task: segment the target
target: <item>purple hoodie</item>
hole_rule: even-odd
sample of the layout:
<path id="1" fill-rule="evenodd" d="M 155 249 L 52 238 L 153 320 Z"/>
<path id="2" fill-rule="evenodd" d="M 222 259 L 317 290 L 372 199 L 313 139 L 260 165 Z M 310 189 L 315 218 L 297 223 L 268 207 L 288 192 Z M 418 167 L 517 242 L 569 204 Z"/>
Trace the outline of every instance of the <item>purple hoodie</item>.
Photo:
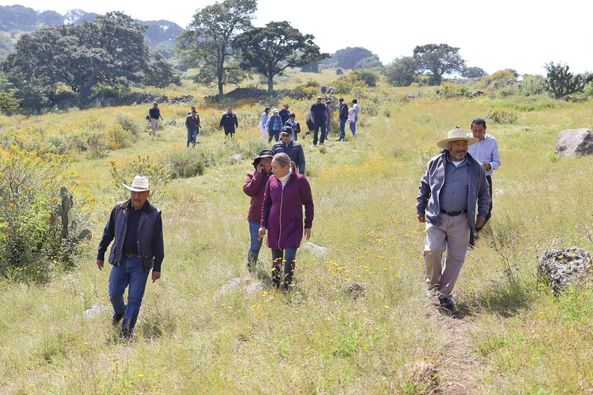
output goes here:
<path id="1" fill-rule="evenodd" d="M 274 249 L 299 248 L 303 235 L 303 213 L 302 206 L 305 205 L 305 213 L 304 228 L 311 228 L 314 216 L 314 205 L 309 183 L 305 177 L 299 174 L 292 173 L 283 189 L 281 182 L 274 176 L 270 176 L 267 182 L 264 194 L 261 216 L 261 226 L 267 229 L 267 246 Z"/>
<path id="2" fill-rule="evenodd" d="M 251 197 L 250 207 L 247 218 L 249 222 L 260 222 L 261 218 L 261 211 L 265 188 L 269 177 L 270 177 L 270 173 L 259 172 L 255 172 L 247 175 L 243 189 L 245 194 Z"/>

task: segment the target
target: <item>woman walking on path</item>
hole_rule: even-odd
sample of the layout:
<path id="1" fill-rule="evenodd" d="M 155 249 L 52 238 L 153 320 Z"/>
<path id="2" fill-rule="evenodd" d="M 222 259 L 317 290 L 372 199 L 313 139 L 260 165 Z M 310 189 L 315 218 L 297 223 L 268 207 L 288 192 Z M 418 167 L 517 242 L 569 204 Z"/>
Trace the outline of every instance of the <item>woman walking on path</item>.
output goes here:
<path id="1" fill-rule="evenodd" d="M 264 197 L 264 192 L 268 179 L 271 175 L 273 151 L 269 150 L 264 150 L 254 159 L 253 164 L 255 171 L 247 175 L 243 189 L 244 193 L 252 198 L 251 199 L 248 215 L 248 219 L 250 234 L 250 246 L 248 254 L 248 262 L 247 264 L 249 272 L 253 272 L 257 265 L 259 253 L 262 243 L 258 233 L 260 225 L 262 204 Z"/>
<path id="2" fill-rule="evenodd" d="M 314 213 L 314 205 L 310 186 L 306 178 L 296 172 L 290 158 L 284 153 L 277 153 L 272 160 L 272 170 L 273 176 L 269 177 L 265 190 L 261 215 L 261 226 L 259 230 L 260 241 L 268 233 L 267 244 L 272 250 L 273 267 L 272 272 L 273 283 L 278 289 L 282 285 L 283 291 L 288 291 L 292 285 L 292 281 L 295 268 L 295 258 L 304 233 L 307 241 L 310 237 Z M 281 280 L 282 261 L 285 261 L 283 282 Z M 305 214 L 303 222 L 303 205 L 305 209 Z"/>
<path id="3" fill-rule="evenodd" d="M 267 125 L 269 118 L 270 107 L 266 107 L 261 115 L 259 126 L 259 128 L 262 134 L 261 139 L 264 140 L 268 137 Z"/>

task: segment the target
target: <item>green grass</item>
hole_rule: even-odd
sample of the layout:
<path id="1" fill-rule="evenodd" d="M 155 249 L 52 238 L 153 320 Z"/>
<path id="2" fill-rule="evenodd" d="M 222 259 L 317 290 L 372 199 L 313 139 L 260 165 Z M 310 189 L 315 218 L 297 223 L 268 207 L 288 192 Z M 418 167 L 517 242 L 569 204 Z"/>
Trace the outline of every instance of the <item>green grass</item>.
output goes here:
<path id="1" fill-rule="evenodd" d="M 297 291 L 287 296 L 268 289 L 249 292 L 242 286 L 221 292 L 229 280 L 246 275 L 246 255 L 248 247 L 247 211 L 249 200 L 241 190 L 245 172 L 251 171 L 250 157 L 234 164 L 227 160 L 222 132 L 210 129 L 195 150 L 220 153 L 220 160 L 197 177 L 173 179 L 158 195 L 158 206 L 163 210 L 166 250 L 162 279 L 148 287 L 137 327 L 137 340 L 131 343 L 121 342 L 110 325 L 110 310 L 88 319 L 82 313 L 93 305 L 111 306 L 107 295 L 108 271 L 99 272 L 94 265 L 95 248 L 109 211 L 123 191 L 113 188 L 109 162 L 125 163 L 140 154 L 159 159 L 185 149 L 185 132 L 181 122 L 186 106 L 161 106 L 165 119 L 177 119 L 177 126 L 165 126 L 154 139 L 142 132 L 133 144 L 96 159 L 71 151 L 79 184 L 74 191 L 83 196 L 95 222 L 94 237 L 76 271 L 58 275 L 46 286 L 30 286 L 0 281 L 0 393 L 416 393 L 431 390 L 414 373 L 413 365 L 425 361 L 436 367 L 441 385 L 447 381 L 451 327 L 465 325 L 471 353 L 477 356 L 481 368 L 471 372 L 474 393 L 580 393 L 592 390 L 593 302 L 591 289 L 576 289 L 556 299 L 535 280 L 537 258 L 548 248 L 575 245 L 590 249 L 593 185 L 590 181 L 593 159 L 551 160 L 557 133 L 568 127 L 591 127 L 592 102 L 517 109 L 518 119 L 514 125 L 488 125 L 499 141 L 503 165 L 495 174 L 495 215 L 476 249 L 470 252 L 455 291 L 461 307 L 467 314 L 463 321 L 439 316 L 425 297 L 422 275 L 423 228 L 415 219 L 415 200 L 419 178 L 429 157 L 438 153 L 435 143 L 454 125 L 464 126 L 493 108 L 508 107 L 508 101 L 439 99 L 398 100 L 412 90 L 381 87 L 367 94 L 383 98 L 376 116 L 363 115 L 359 137 L 346 143 L 329 142 L 323 151 L 304 141 L 316 212 L 312 241 L 331 250 L 327 256 L 317 256 L 302 247 L 297 254 Z M 101 118 L 108 128 L 121 112 L 142 122 L 146 105 L 70 112 L 36 117 L 1 117 L 3 132 L 27 138 L 27 132 L 41 127 L 47 135 L 68 135 Z M 246 104 L 238 108 L 240 125 L 234 149 L 247 151 L 260 134 L 256 126 L 260 105 Z M 364 296 L 354 299 L 343 289 L 354 281 L 367 285 Z M 309 102 L 290 102 L 302 121 Z M 199 107 L 203 119 L 220 115 L 220 109 Z M 270 252 L 264 248 L 259 258 L 269 267 Z"/>

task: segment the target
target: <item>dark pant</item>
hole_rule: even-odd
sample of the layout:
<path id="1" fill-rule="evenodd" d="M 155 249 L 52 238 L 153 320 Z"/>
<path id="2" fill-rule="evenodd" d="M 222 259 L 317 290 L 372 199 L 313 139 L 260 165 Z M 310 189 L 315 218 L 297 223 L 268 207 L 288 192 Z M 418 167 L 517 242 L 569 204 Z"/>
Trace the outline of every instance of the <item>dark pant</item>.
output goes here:
<path id="1" fill-rule="evenodd" d="M 272 276 L 273 282 L 276 287 L 280 287 L 281 281 L 282 262 L 285 261 L 284 272 L 284 280 L 282 283 L 285 289 L 288 289 L 292 283 L 295 266 L 295 261 L 297 250 L 297 248 L 288 248 L 284 250 L 278 249 L 272 249 L 272 255 L 273 263 Z"/>
<path id="2" fill-rule="evenodd" d="M 236 132 L 232 131 L 225 131 L 225 137 L 228 137 L 230 134 L 231 139 L 232 138 L 234 137 L 234 133 Z"/>
<path id="3" fill-rule="evenodd" d="M 320 144 L 323 144 L 326 136 L 326 122 L 325 121 L 318 123 L 316 122 L 314 126 L 314 137 L 313 144 L 317 146 L 319 130 L 321 130 L 321 135 L 319 140 Z"/>
<path id="4" fill-rule="evenodd" d="M 149 272 L 141 270 L 142 266 L 139 257 L 128 257 L 124 256 L 119 266 L 112 266 L 109 281 L 109 293 L 111 302 L 116 315 L 123 315 L 123 326 L 130 331 L 133 329 L 136 323 L 145 290 Z M 128 286 L 128 304 L 124 304 L 124 292 Z"/>
<path id="5" fill-rule="evenodd" d="M 491 217 L 491 215 L 493 206 L 492 201 L 493 193 L 493 189 L 492 176 L 488 175 L 486 177 L 489 184 L 489 189 L 490 201 L 489 210 L 487 215 L 485 219 L 486 220 L 485 224 Z"/>
<path id="6" fill-rule="evenodd" d="M 194 147 L 197 141 L 198 131 L 197 129 L 188 129 L 187 144 L 187 146 L 188 148 L 191 143 Z"/>
<path id="7" fill-rule="evenodd" d="M 276 142 L 279 141 L 280 136 L 280 130 L 269 130 L 268 133 L 269 135 L 268 142 L 271 142 L 273 138 Z"/>
<path id="8" fill-rule="evenodd" d="M 343 140 L 344 138 L 345 140 L 345 127 L 347 119 L 340 119 L 340 136 L 339 138 Z"/>

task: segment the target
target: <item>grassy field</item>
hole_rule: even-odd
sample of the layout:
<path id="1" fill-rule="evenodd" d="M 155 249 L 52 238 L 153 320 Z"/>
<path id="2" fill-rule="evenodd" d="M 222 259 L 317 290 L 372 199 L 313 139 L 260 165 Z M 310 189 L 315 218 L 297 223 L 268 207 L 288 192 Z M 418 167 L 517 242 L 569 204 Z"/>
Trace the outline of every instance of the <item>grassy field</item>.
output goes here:
<path id="1" fill-rule="evenodd" d="M 110 325 L 111 312 L 107 291 L 108 272 L 97 271 L 94 252 L 109 211 L 122 191 L 115 188 L 109 171 L 111 161 L 122 165 L 141 154 L 157 160 L 185 149 L 184 106 L 161 106 L 164 118 L 178 123 L 165 126 L 154 139 L 142 130 L 133 144 L 92 158 L 85 152 L 69 151 L 79 183 L 74 191 L 85 200 L 93 222 L 94 237 L 75 271 L 57 275 L 50 283 L 40 286 L 0 282 L 0 393 L 299 393 L 591 393 L 593 389 L 593 292 L 590 288 L 574 289 L 556 298 L 536 280 L 536 261 L 547 248 L 576 246 L 592 249 L 592 158 L 558 160 L 554 153 L 556 133 L 569 127 L 592 127 L 593 102 L 569 103 L 524 98 L 434 99 L 399 100 L 412 90 L 393 90 L 380 86 L 381 103 L 373 116 L 363 107 L 359 137 L 342 144 L 332 140 L 321 149 L 304 140 L 316 212 L 311 242 L 330 249 L 326 256 L 301 247 L 297 256 L 296 291 L 286 296 L 264 286 L 246 272 L 246 256 L 249 238 L 246 217 L 249 200 L 241 190 L 245 172 L 251 171 L 251 158 L 232 162 L 227 156 L 257 148 L 259 105 L 246 103 L 238 108 L 240 126 L 236 143 L 225 143 L 222 132 L 208 128 L 195 152 L 218 152 L 221 159 L 201 176 L 171 180 L 154 196 L 163 212 L 166 256 L 161 280 L 147 287 L 134 342 L 122 342 Z M 519 114 L 515 124 L 488 126 L 499 142 L 503 166 L 494 175 L 494 215 L 476 248 L 469 253 L 455 293 L 465 317 L 456 319 L 440 314 L 425 295 L 422 271 L 423 226 L 415 220 L 415 201 L 419 179 L 429 158 L 438 153 L 435 143 L 454 125 L 468 126 L 472 118 L 496 109 L 510 109 Z M 91 127 L 103 133 L 123 114 L 141 124 L 148 108 L 138 106 L 77 111 L 27 118 L 0 118 L 4 136 L 66 136 Z M 222 109 L 199 106 L 202 119 L 214 124 Z M 309 102 L 288 101 L 302 122 Z M 356 281 L 366 287 L 361 295 L 351 295 L 345 288 Z M 259 256 L 264 269 L 271 267 L 270 251 L 264 248 Z M 105 307 L 89 318 L 83 312 L 96 305 Z"/>

